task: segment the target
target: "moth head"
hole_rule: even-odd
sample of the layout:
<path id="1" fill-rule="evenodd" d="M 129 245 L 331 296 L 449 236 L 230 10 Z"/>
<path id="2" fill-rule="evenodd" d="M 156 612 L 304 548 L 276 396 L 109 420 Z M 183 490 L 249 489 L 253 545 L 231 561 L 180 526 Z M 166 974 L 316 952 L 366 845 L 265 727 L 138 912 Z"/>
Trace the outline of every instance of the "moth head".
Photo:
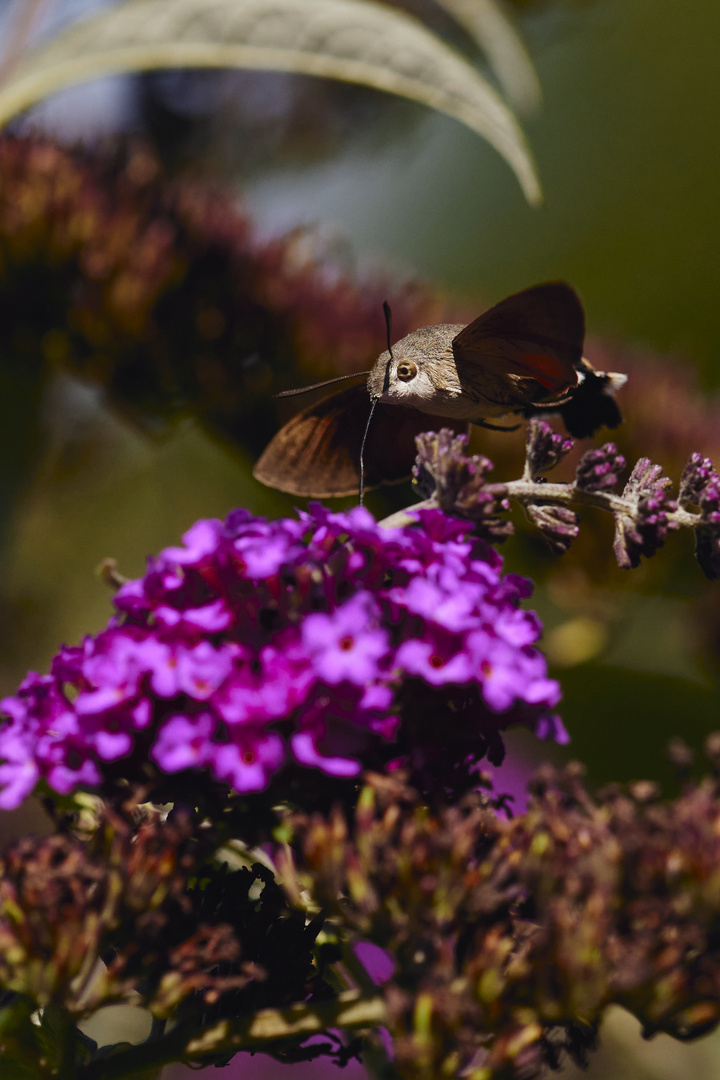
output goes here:
<path id="1" fill-rule="evenodd" d="M 387 350 L 377 359 L 368 379 L 368 388 L 370 395 L 386 403 L 413 406 L 416 402 L 433 400 L 437 393 L 439 380 L 442 374 L 442 359 L 434 342 L 430 343 L 428 333 L 436 328 L 429 327 L 413 332 L 392 346 L 392 354 Z"/>

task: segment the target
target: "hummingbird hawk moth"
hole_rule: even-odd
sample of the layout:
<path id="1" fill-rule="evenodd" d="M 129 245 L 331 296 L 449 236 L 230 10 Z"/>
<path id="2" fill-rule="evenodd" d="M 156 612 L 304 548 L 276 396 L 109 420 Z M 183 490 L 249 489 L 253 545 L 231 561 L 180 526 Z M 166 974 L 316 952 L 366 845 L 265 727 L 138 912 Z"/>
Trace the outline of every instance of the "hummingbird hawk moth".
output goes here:
<path id="1" fill-rule="evenodd" d="M 494 428 L 488 420 L 512 413 L 524 417 L 553 413 L 561 414 L 568 432 L 579 439 L 591 435 L 600 426 L 617 427 L 623 419 L 612 395 L 627 380 L 625 375 L 596 371 L 582 355 L 585 327 L 583 306 L 573 289 L 562 281 L 530 287 L 503 300 L 468 325 L 444 324 L 420 328 L 391 346 L 388 310 L 388 349 L 381 354 L 370 371 L 341 377 L 278 396 L 298 394 L 364 375 L 368 382 L 332 393 L 293 417 L 274 437 L 255 466 L 254 477 L 266 485 L 300 496 L 323 497 L 341 496 L 409 478 L 416 454 L 415 437 L 422 432 L 451 426 L 456 432 L 466 431 L 469 423 Z"/>

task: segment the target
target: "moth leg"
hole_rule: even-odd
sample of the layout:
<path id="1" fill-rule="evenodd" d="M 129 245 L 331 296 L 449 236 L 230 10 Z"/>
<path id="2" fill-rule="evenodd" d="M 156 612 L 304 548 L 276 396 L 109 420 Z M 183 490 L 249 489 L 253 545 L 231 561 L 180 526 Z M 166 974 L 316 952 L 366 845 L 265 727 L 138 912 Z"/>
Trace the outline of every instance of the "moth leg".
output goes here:
<path id="1" fill-rule="evenodd" d="M 474 420 L 472 422 L 475 426 L 479 426 L 489 430 L 501 432 L 513 432 L 518 430 L 523 425 L 519 424 L 508 427 L 501 426 L 490 423 L 482 419 Z"/>

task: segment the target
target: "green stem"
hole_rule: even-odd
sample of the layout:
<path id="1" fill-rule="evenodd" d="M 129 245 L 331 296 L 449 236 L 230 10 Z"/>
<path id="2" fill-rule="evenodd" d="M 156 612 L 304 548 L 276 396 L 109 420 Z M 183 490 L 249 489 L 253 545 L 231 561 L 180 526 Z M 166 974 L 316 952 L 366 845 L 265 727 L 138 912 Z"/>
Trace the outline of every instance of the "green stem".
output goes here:
<path id="1" fill-rule="evenodd" d="M 388 1054 L 377 1027 L 361 1039 L 362 1047 L 362 1062 L 371 1080 L 401 1080 L 398 1073 Z M 372 994 L 376 989 L 376 985 L 355 952 L 352 941 L 345 940 L 342 947 L 343 965 L 364 994 Z"/>
<path id="2" fill-rule="evenodd" d="M 56 1065 L 52 1075 L 58 1080 L 75 1080 L 76 1074 L 76 1057 L 78 1034 L 76 1026 L 73 1019 L 67 1010 L 58 1005 L 47 1007 L 44 1011 L 42 1021 L 43 1027 L 51 1028 L 57 1050 Z"/>

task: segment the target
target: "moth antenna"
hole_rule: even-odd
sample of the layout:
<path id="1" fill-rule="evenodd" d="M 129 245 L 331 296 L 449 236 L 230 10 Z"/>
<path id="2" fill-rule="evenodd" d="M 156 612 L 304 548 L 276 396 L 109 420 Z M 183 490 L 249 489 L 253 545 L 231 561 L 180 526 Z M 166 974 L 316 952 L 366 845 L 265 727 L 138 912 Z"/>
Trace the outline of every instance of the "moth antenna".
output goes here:
<path id="1" fill-rule="evenodd" d="M 386 332 L 387 350 L 389 354 L 389 359 L 386 365 L 383 386 L 383 393 L 387 392 L 390 384 L 390 371 L 393 358 L 391 341 L 392 321 L 392 314 L 390 306 L 387 300 L 383 300 L 383 310 L 386 326 Z"/>
<path id="2" fill-rule="evenodd" d="M 364 493 L 364 452 L 366 441 L 372 418 L 377 402 L 377 398 L 373 398 L 361 445 L 359 468 L 359 505 L 363 505 Z"/>
<path id="3" fill-rule="evenodd" d="M 393 358 L 391 340 L 392 318 L 391 308 L 387 300 L 383 300 L 383 310 L 386 326 L 386 334 L 387 346 L 391 361 Z"/>
<path id="4" fill-rule="evenodd" d="M 315 390 L 349 379 L 370 375 L 370 370 L 364 372 L 352 373 L 340 376 L 301 388 L 287 390 L 274 395 L 275 398 L 280 398 L 300 395 Z"/>

